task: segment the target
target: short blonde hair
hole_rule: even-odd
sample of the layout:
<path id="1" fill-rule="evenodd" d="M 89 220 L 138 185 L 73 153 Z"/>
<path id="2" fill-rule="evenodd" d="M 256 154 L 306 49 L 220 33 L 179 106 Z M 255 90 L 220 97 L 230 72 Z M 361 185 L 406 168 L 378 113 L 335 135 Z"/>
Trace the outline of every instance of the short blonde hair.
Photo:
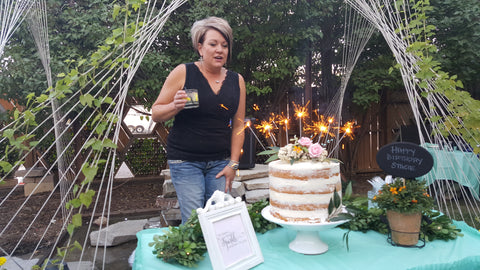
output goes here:
<path id="1" fill-rule="evenodd" d="M 192 41 L 194 49 L 198 54 L 198 45 L 199 43 L 203 44 L 205 37 L 206 32 L 209 30 L 216 30 L 221 33 L 227 42 L 229 51 L 228 58 L 227 60 L 230 60 L 232 52 L 233 39 L 233 35 L 232 30 L 230 26 L 226 20 L 221 18 L 212 16 L 195 22 L 192 27 L 190 32 L 191 32 Z"/>

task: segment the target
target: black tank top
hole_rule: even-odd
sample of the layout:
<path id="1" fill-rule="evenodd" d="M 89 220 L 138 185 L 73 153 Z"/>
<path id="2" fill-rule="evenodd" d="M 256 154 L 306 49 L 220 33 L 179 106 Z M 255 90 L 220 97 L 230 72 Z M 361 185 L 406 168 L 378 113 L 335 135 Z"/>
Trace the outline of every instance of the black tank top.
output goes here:
<path id="1" fill-rule="evenodd" d="M 224 81 L 217 95 L 214 93 L 206 79 L 194 63 L 186 63 L 186 74 L 185 89 L 198 89 L 199 101 L 199 108 L 181 110 L 175 117 L 174 124 L 168 136 L 167 143 L 167 158 L 171 160 L 208 161 L 225 159 L 230 156 L 231 130 L 231 120 L 237 111 L 240 97 L 239 78 L 238 73 L 233 72 L 228 70 Z"/>

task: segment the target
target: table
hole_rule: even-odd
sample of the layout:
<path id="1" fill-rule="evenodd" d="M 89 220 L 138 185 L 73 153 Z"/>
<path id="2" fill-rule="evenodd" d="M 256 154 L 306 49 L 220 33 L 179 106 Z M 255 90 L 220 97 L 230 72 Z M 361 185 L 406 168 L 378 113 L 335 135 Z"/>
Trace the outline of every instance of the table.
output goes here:
<path id="1" fill-rule="evenodd" d="M 448 151 L 450 150 L 440 149 L 438 145 L 426 143 L 427 144 L 421 145 L 433 156 L 434 162 L 432 170 L 428 173 L 416 179 L 426 180 L 428 186 L 436 180 L 453 180 L 462 185 L 470 189 L 472 195 L 479 201 L 480 173 L 480 160 L 473 152 L 464 152 L 456 150 Z"/>
<path id="2" fill-rule="evenodd" d="M 342 238 L 346 230 L 338 228 L 320 232 L 322 240 L 329 245 L 329 249 L 326 253 L 318 255 L 304 255 L 289 250 L 288 243 L 295 238 L 295 231 L 279 228 L 257 235 L 264 259 L 263 263 L 253 268 L 255 270 L 269 269 L 273 270 L 286 269 L 290 270 L 303 269 L 334 269 L 351 270 L 366 269 L 370 270 L 381 269 L 398 270 L 413 269 L 417 270 L 424 269 L 446 270 L 459 269 L 480 269 L 480 232 L 463 222 L 454 221 L 454 225 L 461 229 L 464 236 L 450 241 L 437 240 L 432 242 L 427 242 L 425 247 L 421 249 L 415 248 L 406 248 L 393 246 L 387 242 L 387 236 L 374 231 L 370 231 L 366 233 L 358 232 L 350 232 L 349 239 L 349 250 L 347 251 L 346 245 Z M 163 229 L 148 229 L 141 231 L 137 234 L 138 242 L 133 269 L 140 270 L 199 269 L 211 269 L 210 261 L 207 253 L 204 260 L 200 262 L 198 268 L 189 268 L 176 264 L 165 263 L 160 259 L 156 258 L 152 253 L 153 248 L 148 246 L 155 234 L 161 234 Z"/>

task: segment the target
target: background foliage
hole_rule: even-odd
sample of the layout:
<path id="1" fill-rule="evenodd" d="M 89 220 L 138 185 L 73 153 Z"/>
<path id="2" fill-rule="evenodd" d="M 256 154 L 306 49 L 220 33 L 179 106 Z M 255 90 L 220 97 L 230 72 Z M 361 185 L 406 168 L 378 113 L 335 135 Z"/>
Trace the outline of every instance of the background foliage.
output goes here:
<path id="1" fill-rule="evenodd" d="M 334 0 L 319 1 L 297 0 L 264 1 L 234 0 L 192 0 L 184 4 L 172 15 L 143 61 L 131 85 L 130 95 L 135 101 L 148 107 L 154 102 L 169 71 L 181 63 L 194 61 L 199 57 L 193 52 L 189 31 L 193 22 L 208 16 L 219 16 L 229 20 L 234 32 L 233 58 L 227 67 L 242 74 L 247 82 L 247 117 L 263 118 L 261 114 L 252 109 L 253 104 L 257 104 L 265 114 L 284 111 L 284 104 L 293 99 L 305 100 L 304 87 L 308 81 L 314 86 L 312 104 L 314 108 L 325 108 L 338 87 L 338 78 L 334 69 L 340 62 L 344 21 L 343 2 Z M 431 0 L 432 10 L 428 11 L 429 23 L 436 25 L 434 42 L 439 50 L 434 56 L 441 62 L 443 70 L 451 74 L 458 74 L 458 80 L 462 81 L 466 91 L 476 98 L 480 96 L 479 84 L 480 24 L 477 14 L 480 9 L 480 2 L 475 0 Z M 113 2 L 106 0 L 80 1 L 64 0 L 48 0 L 48 22 L 53 75 L 64 72 L 71 63 L 64 60 L 86 58 L 110 35 L 111 29 L 118 26 L 111 18 Z M 386 72 L 394 63 L 393 56 L 381 35 L 375 34 L 363 52 L 347 89 L 345 105 L 351 119 L 361 119 L 365 111 L 374 104 L 380 102 L 387 91 L 405 91 L 398 71 Z M 46 89 L 46 79 L 31 36 L 24 22 L 8 44 L 0 68 L 0 91 L 4 99 L 14 100 L 19 104 L 25 104 L 25 98 L 30 92 L 39 93 Z M 7 121 L 8 115 L 3 113 L 0 120 Z M 368 126 L 368 123 L 359 122 L 359 126 Z M 311 71 L 306 75 L 303 70 Z"/>
<path id="2" fill-rule="evenodd" d="M 143 62 L 132 85 L 131 93 L 144 105 L 153 103 L 168 72 L 179 63 L 194 61 L 198 58 L 193 51 L 189 35 L 189 29 L 194 21 L 212 15 L 224 17 L 230 22 L 234 31 L 234 41 L 233 58 L 228 67 L 245 76 L 247 84 L 249 104 L 266 103 L 267 108 L 276 106 L 295 85 L 302 86 L 303 74 L 297 72 L 298 68 L 305 65 L 307 59 L 312 59 L 312 81 L 326 97 L 333 95 L 338 81 L 332 69 L 341 60 L 337 57 L 341 51 L 341 37 L 343 33 L 343 3 L 339 1 L 311 1 L 303 0 L 295 1 L 201 0 L 194 0 L 186 3 L 175 12 Z M 438 57 L 447 72 L 458 75 L 460 80 L 464 82 L 465 90 L 478 98 L 478 81 L 480 45 L 480 24 L 478 20 L 479 2 L 474 0 L 463 1 L 455 0 L 432 0 L 431 23 L 437 26 L 435 41 L 439 48 Z M 83 1 L 71 1 L 49 0 L 48 4 L 50 47 L 53 75 L 64 71 L 67 65 L 64 60 L 88 56 L 108 36 L 114 23 L 111 19 L 112 2 L 105 0 Z M 2 65 L 0 80 L 1 90 L 5 97 L 18 99 L 21 105 L 26 93 L 43 91 L 46 87 L 45 78 L 31 37 L 23 23 L 8 45 Z M 382 91 L 398 89 L 398 73 L 387 76 L 381 67 L 388 67 L 391 54 L 381 38 L 372 38 L 363 55 L 359 66 L 355 69 L 350 91 L 355 94 L 353 101 L 366 108 L 370 102 L 378 102 Z M 365 83 L 375 76 L 378 82 L 373 86 L 365 88 Z M 370 65 L 361 65 L 362 62 L 377 63 L 377 69 L 372 70 Z"/>

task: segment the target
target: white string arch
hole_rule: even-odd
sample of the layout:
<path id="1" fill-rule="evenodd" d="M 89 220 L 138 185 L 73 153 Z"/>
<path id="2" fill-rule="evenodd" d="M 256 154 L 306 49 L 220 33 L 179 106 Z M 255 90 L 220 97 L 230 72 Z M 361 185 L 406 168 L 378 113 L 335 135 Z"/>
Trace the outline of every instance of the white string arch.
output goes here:
<path id="1" fill-rule="evenodd" d="M 60 105 L 56 98 L 52 97 L 37 105 L 37 108 L 43 107 L 52 108 L 52 114 L 31 130 L 25 135 L 29 136 L 41 129 L 45 129 L 44 135 L 36 140 L 40 143 L 45 142 L 48 136 L 53 134 L 56 139 L 26 173 L 27 175 L 32 172 L 33 168 L 41 166 L 41 160 L 47 156 L 55 154 L 57 158 L 47 170 L 47 174 L 40 179 L 37 187 L 47 179 L 48 174 L 54 170 L 54 166 L 58 166 L 59 172 L 59 180 L 54 188 L 40 207 L 14 248 L 8 251 L 0 247 L 1 256 L 7 256 L 11 258 L 23 241 L 31 235 L 35 227 L 35 223 L 39 216 L 49 215 L 52 221 L 45 230 L 39 240 L 29 259 L 34 259 L 35 253 L 40 249 L 48 230 L 59 230 L 58 226 L 53 225 L 56 218 L 61 215 L 61 225 L 54 243 L 54 247 L 60 243 L 73 214 L 73 208 L 67 210 L 66 203 L 72 199 L 75 180 L 79 178 L 82 173 L 81 169 L 76 168 L 73 161 L 80 158 L 80 153 L 71 154 L 68 150 L 72 148 L 75 141 L 79 140 L 78 133 L 67 139 L 68 123 L 75 121 L 81 117 L 85 119 L 80 128 L 86 128 L 88 122 L 92 120 L 95 115 L 88 111 L 79 101 L 80 91 L 83 95 L 90 94 L 95 98 L 112 97 L 107 107 L 102 109 L 104 113 L 109 113 L 121 119 L 129 86 L 143 58 L 153 42 L 161 32 L 171 13 L 186 2 L 186 0 L 176 0 L 174 1 L 147 1 L 143 11 L 144 17 L 140 16 L 140 11 L 136 19 L 136 25 L 143 25 L 134 33 L 134 42 L 125 44 L 119 55 L 108 54 L 98 61 L 103 63 L 113 58 L 115 60 L 128 59 L 128 66 L 119 65 L 117 68 L 105 67 L 101 70 L 96 71 L 95 76 L 86 85 L 94 85 L 89 87 L 83 87 L 68 97 Z M 52 88 L 53 82 L 50 69 L 50 52 L 48 44 L 48 30 L 46 25 L 47 17 L 45 0 L 31 1 L 29 9 L 25 9 L 22 15 L 28 18 L 29 28 L 34 38 L 47 78 L 48 86 Z M 99 212 L 108 219 L 110 215 L 111 198 L 114 176 L 115 157 L 116 153 L 115 149 L 110 149 L 107 154 L 107 165 L 101 175 L 100 183 L 92 209 L 92 214 L 89 218 L 87 231 L 90 232 L 95 213 Z M 120 130 L 120 125 L 115 125 L 112 117 L 101 140 L 111 139 L 114 143 L 118 143 Z M 21 213 L 27 203 L 31 202 L 35 189 L 27 196 L 14 215 L 0 231 L 0 238 L 10 227 L 15 226 L 15 217 Z M 59 188 L 61 195 L 60 203 L 54 213 L 48 213 L 44 211 L 46 204 L 54 197 L 56 188 Z M 0 200 L 0 210 L 20 185 L 18 183 L 5 197 Z M 94 155 L 91 151 L 86 154 L 85 160 L 89 160 L 93 163 L 97 163 L 101 158 L 99 154 Z M 82 245 L 82 251 L 78 260 L 82 261 L 89 239 L 87 233 Z M 2 128 L 1 132 L 18 123 L 21 129 L 23 120 L 22 116 L 18 120 Z M 45 259 L 49 260 L 55 257 L 55 248 L 52 248 Z M 102 190 L 105 189 L 103 207 L 98 209 Z M 81 187 L 77 194 L 90 188 L 91 183 Z M 95 248 L 95 258 L 101 255 L 98 244 Z M 22 155 L 22 160 L 26 158 L 35 148 Z M 94 135 L 93 131 L 85 141 L 83 147 Z M 106 246 L 103 252 L 103 264 L 105 264 Z M 24 1 L 12 1 L 11 6 Z M 3 14 L 11 7 L 2 8 Z M 75 115 L 75 119 L 69 119 L 69 115 Z M 99 125 L 99 121 L 93 128 L 94 131 Z M 70 238 L 65 246 L 71 245 Z M 119 78 L 114 81 L 110 78 Z M 54 125 L 49 124 L 53 120 Z M 0 140 L 5 141 L 6 137 Z M 5 180 L 5 175 L 1 180 Z"/>
<path id="2" fill-rule="evenodd" d="M 373 25 L 383 36 L 400 66 L 400 70 L 406 91 L 414 116 L 420 140 L 420 144 L 425 146 L 429 144 L 440 145 L 447 147 L 451 141 L 460 146 L 465 145 L 465 142 L 461 136 L 458 128 L 454 127 L 447 136 L 431 132 L 440 125 L 449 124 L 451 117 L 455 117 L 453 112 L 447 108 L 450 102 L 447 97 L 434 91 L 437 86 L 435 79 L 428 80 L 426 87 L 421 87 L 415 78 L 415 74 L 419 69 L 419 58 L 407 50 L 408 46 L 415 42 L 416 38 L 406 26 L 411 15 L 408 1 L 401 1 L 406 10 L 399 10 L 399 5 L 389 0 L 346 0 L 346 3 L 354 9 Z M 427 183 L 437 183 L 429 186 L 429 192 L 435 196 L 439 210 L 453 219 L 468 220 L 473 224 L 479 224 L 480 210 L 478 187 L 480 179 L 471 178 L 464 171 L 456 166 L 458 161 L 450 157 L 448 152 L 436 147 L 433 154 L 434 160 L 446 162 L 447 167 L 436 168 L 440 174 L 444 175 L 453 168 L 455 178 L 464 185 L 459 185 L 452 181 L 446 181 L 433 179 L 433 174 L 428 174 Z M 473 171 L 475 175 L 479 175 L 478 158 L 466 151 L 466 147 L 462 147 L 461 161 L 467 169 Z M 440 122 L 430 121 L 433 117 L 438 115 L 442 116 Z M 427 98 L 423 98 L 424 92 L 428 92 Z M 461 196 L 466 207 L 462 207 Z M 479 140 L 475 141 L 476 145 L 480 144 Z M 461 126 L 466 126 L 460 121 Z M 469 187 L 477 187 L 475 190 Z M 460 217 L 454 214 L 459 213 Z"/>

